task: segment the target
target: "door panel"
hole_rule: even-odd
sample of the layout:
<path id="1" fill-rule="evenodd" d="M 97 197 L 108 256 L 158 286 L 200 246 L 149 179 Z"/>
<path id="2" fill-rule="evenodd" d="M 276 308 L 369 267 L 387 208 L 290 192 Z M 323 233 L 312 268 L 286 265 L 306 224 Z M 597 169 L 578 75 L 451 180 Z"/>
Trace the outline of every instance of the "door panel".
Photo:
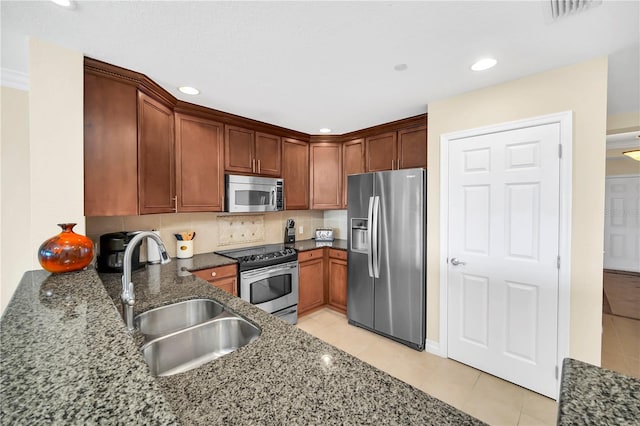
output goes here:
<path id="1" fill-rule="evenodd" d="M 606 177 L 605 197 L 604 262 L 604 268 L 609 269 L 636 272 L 640 272 L 640 213 L 640 176 Z"/>
<path id="2" fill-rule="evenodd" d="M 450 357 L 548 396 L 556 396 L 558 278 L 557 262 L 559 229 L 559 161 L 557 153 L 560 136 L 558 123 L 453 140 L 449 146 L 449 232 L 449 259 L 457 258 L 459 264 L 448 264 L 448 348 Z"/>
<path id="3" fill-rule="evenodd" d="M 374 195 L 379 197 L 378 249 L 379 253 L 379 277 L 375 279 L 375 311 L 374 326 L 376 330 L 419 345 L 424 346 L 424 317 L 425 288 L 424 261 L 425 257 L 424 246 L 424 173 L 422 169 L 407 169 L 402 171 L 381 172 L 374 175 Z"/>

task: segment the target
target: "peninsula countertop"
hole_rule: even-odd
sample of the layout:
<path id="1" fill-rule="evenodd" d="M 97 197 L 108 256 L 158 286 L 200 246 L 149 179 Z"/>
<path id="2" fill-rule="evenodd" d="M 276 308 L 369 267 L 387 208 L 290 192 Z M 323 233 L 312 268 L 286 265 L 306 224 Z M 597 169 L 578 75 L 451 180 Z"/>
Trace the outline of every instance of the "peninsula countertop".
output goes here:
<path id="1" fill-rule="evenodd" d="M 181 262 L 173 261 L 166 265 L 151 265 L 132 274 L 136 295 L 135 314 L 155 307 L 192 298 L 214 298 L 260 327 L 263 333 L 255 342 L 189 372 L 167 377 L 152 378 L 133 337 L 128 334 L 120 316 L 119 292 L 120 274 L 98 274 L 93 270 L 54 275 L 35 270 L 25 274 L 2 318 L 1 325 L 1 422 L 8 424 L 58 423 L 73 424 L 99 423 L 162 424 L 477 424 L 481 422 L 283 321 L 186 273 Z M 202 265 L 206 268 L 227 260 L 208 255 L 194 255 L 192 268 Z"/>

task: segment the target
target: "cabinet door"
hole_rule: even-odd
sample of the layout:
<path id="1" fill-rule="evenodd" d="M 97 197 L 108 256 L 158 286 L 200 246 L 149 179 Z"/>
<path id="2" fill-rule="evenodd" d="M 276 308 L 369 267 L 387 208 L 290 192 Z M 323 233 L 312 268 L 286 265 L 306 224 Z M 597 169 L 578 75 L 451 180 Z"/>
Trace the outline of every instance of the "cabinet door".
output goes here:
<path id="1" fill-rule="evenodd" d="M 158 101 L 139 91 L 138 96 L 138 168 L 139 190 L 139 214 L 166 213 L 175 211 L 174 142 L 174 122 L 173 113 L 171 109 Z"/>
<path id="2" fill-rule="evenodd" d="M 283 160 L 282 173 L 282 177 L 284 181 L 285 205 L 285 210 L 304 210 L 309 208 L 309 148 L 308 143 L 292 139 L 283 139 L 282 146 L 282 153 Z"/>
<path id="3" fill-rule="evenodd" d="M 346 313 L 347 305 L 347 264 L 346 260 L 330 257 L 328 263 L 329 287 L 329 305 L 341 311 Z"/>
<path id="4" fill-rule="evenodd" d="M 398 132 L 398 164 L 396 168 L 410 168 L 427 167 L 427 127 L 425 126 L 418 127 L 402 130 Z"/>
<path id="5" fill-rule="evenodd" d="M 196 276 L 223 290 L 237 297 L 237 267 L 234 263 L 233 265 L 228 265 L 212 268 L 194 271 L 192 273 Z"/>
<path id="6" fill-rule="evenodd" d="M 342 182 L 343 190 L 342 207 L 347 208 L 347 175 L 364 173 L 365 169 L 364 165 L 365 155 L 365 146 L 364 139 L 356 139 L 351 141 L 350 141 L 343 144 L 343 175 Z"/>
<path id="7" fill-rule="evenodd" d="M 323 257 L 299 263 L 299 292 L 298 313 L 301 314 L 314 308 L 324 305 L 324 266 Z"/>
<path id="8" fill-rule="evenodd" d="M 366 138 L 366 171 L 370 172 L 390 170 L 397 168 L 395 162 L 397 157 L 396 146 L 396 132 L 390 132 L 379 135 Z"/>
<path id="9" fill-rule="evenodd" d="M 280 137 L 262 133 L 255 133 L 255 167 L 254 172 L 260 175 L 264 175 L 276 177 L 280 177 L 282 172 L 281 162 L 282 163 L 281 141 Z"/>
<path id="10" fill-rule="evenodd" d="M 310 145 L 310 185 L 311 189 L 310 194 L 311 209 L 340 209 L 342 205 L 342 145 L 339 143 L 315 143 Z"/>
<path id="11" fill-rule="evenodd" d="M 225 171 L 232 172 L 248 173 L 249 174 L 254 172 L 255 163 L 254 150 L 254 142 L 255 136 L 254 131 L 234 126 L 225 126 Z"/>
<path id="12" fill-rule="evenodd" d="M 137 145 L 137 90 L 134 86 L 105 77 L 85 72 L 84 82 L 84 216 L 121 216 L 138 214 Z"/>
<path id="13" fill-rule="evenodd" d="M 183 212 L 212 211 L 223 211 L 224 178 L 223 157 L 223 124 L 200 118 L 182 114 L 176 114 L 175 118 L 176 134 L 176 183 L 178 202 L 178 211 Z"/>

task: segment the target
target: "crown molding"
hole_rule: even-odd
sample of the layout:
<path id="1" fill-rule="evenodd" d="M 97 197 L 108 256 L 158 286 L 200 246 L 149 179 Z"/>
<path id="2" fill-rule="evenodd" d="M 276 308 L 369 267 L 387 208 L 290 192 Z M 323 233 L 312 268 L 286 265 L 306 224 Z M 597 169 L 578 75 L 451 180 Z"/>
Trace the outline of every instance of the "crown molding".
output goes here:
<path id="1" fill-rule="evenodd" d="M 29 91 L 29 74 L 6 68 L 1 68 L 1 85 L 7 87 L 25 91 Z"/>
<path id="2" fill-rule="evenodd" d="M 640 147 L 640 131 L 632 131 L 634 132 L 629 132 L 607 135 L 606 140 L 606 150 L 615 149 L 636 148 Z"/>

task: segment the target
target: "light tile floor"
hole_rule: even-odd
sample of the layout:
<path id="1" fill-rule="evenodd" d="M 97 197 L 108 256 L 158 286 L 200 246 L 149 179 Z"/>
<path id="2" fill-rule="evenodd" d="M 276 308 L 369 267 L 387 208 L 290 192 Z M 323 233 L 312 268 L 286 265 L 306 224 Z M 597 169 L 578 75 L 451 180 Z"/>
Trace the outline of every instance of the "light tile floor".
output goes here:
<path id="1" fill-rule="evenodd" d="M 391 340 L 348 324 L 345 315 L 326 308 L 299 318 L 298 327 L 368 363 L 477 418 L 492 425 L 556 425 L 557 403 L 553 400 L 452 360 L 439 357 L 426 352 L 419 352 Z"/>
<path id="2" fill-rule="evenodd" d="M 622 373 L 640 379 L 640 320 L 632 319 L 613 315 L 603 314 L 603 323 L 602 356 L 601 363 L 602 367 Z"/>

